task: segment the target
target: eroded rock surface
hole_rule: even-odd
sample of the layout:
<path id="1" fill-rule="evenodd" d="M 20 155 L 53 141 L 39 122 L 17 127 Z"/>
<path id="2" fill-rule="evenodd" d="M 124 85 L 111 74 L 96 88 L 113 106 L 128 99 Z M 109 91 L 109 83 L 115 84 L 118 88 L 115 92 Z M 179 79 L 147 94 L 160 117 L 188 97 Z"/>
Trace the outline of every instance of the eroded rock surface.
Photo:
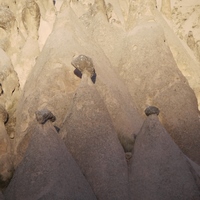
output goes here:
<path id="1" fill-rule="evenodd" d="M 129 199 L 129 186 L 127 182 L 127 166 L 135 165 L 133 171 L 135 175 L 131 182 L 135 187 L 130 190 L 136 194 L 136 199 L 149 198 L 175 198 L 176 195 L 182 199 L 200 198 L 198 192 L 200 185 L 199 166 L 192 161 L 199 163 L 200 137 L 199 113 L 200 103 L 200 69 L 199 65 L 200 51 L 200 23 L 199 16 L 200 8 L 198 0 L 191 1 L 183 0 L 83 0 L 6 0 L 0 0 L 0 103 L 10 116 L 6 125 L 2 120 L 0 124 L 4 139 L 1 146 L 4 153 L 0 157 L 0 166 L 3 176 L 3 190 L 11 176 L 12 162 L 18 168 L 7 191 L 11 191 L 9 198 L 15 199 L 14 195 L 22 196 L 34 193 L 31 197 L 40 198 L 54 198 L 54 193 L 57 189 L 56 195 L 60 194 L 73 195 L 67 190 L 58 187 L 58 182 L 77 189 L 76 182 L 68 183 L 74 178 L 87 187 L 87 181 L 82 177 L 87 175 L 88 180 L 98 198 L 105 199 Z M 62 126 L 61 134 L 73 154 L 74 158 L 69 158 L 69 162 L 75 158 L 81 169 L 72 161 L 70 169 L 74 166 L 78 170 L 79 175 L 70 176 L 61 174 L 68 171 L 57 165 L 55 160 L 59 158 L 60 162 L 65 163 L 65 167 L 69 165 L 60 155 L 70 156 L 60 139 L 59 131 Z M 161 123 L 176 143 L 187 156 L 183 155 L 176 145 L 168 142 L 162 146 L 155 144 L 149 133 L 160 131 L 163 136 L 163 129 L 152 115 L 158 115 L 160 110 Z M 54 174 L 49 173 L 51 169 L 47 167 L 47 171 L 51 176 L 46 175 L 45 169 L 48 162 L 52 162 Z M 151 120 L 147 119 L 140 134 L 138 135 L 145 117 L 143 110 L 147 107 L 146 113 Z M 138 150 L 138 144 L 147 143 L 146 147 L 152 148 L 150 156 L 143 146 Z M 90 189 L 85 189 L 85 199 L 96 198 L 91 192 L 87 193 Z M 52 152 L 58 158 L 51 158 L 46 151 Z M 138 182 L 147 188 L 145 192 L 139 187 Z M 42 147 L 46 140 L 50 143 L 49 147 Z M 140 154 L 147 157 L 146 161 L 140 160 Z M 169 141 L 167 137 L 158 135 L 159 138 Z M 42 156 L 35 155 L 41 148 Z M 30 176 L 30 165 L 35 174 Z M 181 193 L 184 180 L 186 189 Z M 145 168 L 147 160 L 150 164 L 150 168 Z M 31 184 L 35 184 L 40 183 L 32 188 L 27 187 Z M 142 171 L 140 178 L 135 170 Z M 157 173 L 164 164 L 159 177 Z M 160 160 L 152 159 L 156 154 Z M 154 192 L 159 184 L 159 192 Z M 145 140 L 150 137 L 151 144 Z M 141 139 L 142 134 L 149 135 Z M 172 149 L 168 152 L 168 148 L 172 144 Z M 54 145 L 50 139 L 57 141 Z M 37 116 L 38 123 L 35 119 L 35 111 Z M 137 165 L 132 161 L 136 158 Z M 159 106 L 159 110 L 155 107 L 149 105 Z M 162 158 L 158 152 L 163 152 Z M 43 183 L 47 185 L 42 190 Z M 56 172 L 57 167 L 62 170 Z M 176 172 L 179 166 L 181 171 Z M 156 184 L 151 184 L 154 179 Z M 153 160 L 149 161 L 148 156 Z M 149 128 L 147 132 L 145 127 Z"/>
<path id="2" fill-rule="evenodd" d="M 182 150 L 187 155 L 197 162 L 200 163 L 200 158 L 198 154 L 200 147 L 199 143 L 200 139 L 200 134 L 199 130 L 200 126 L 198 115 L 199 114 L 197 102 L 195 95 L 187 81 L 178 68 L 171 53 L 165 38 L 161 27 L 156 22 L 146 22 L 145 24 L 139 25 L 129 32 L 126 39 L 124 41 L 124 48 L 126 52 L 130 52 L 130 54 L 124 53 L 118 66 L 119 72 L 125 83 L 126 83 L 130 93 L 135 102 L 144 110 L 146 106 L 155 105 L 161 110 L 161 119 L 165 127 L 169 133 Z M 188 111 L 190 113 L 190 117 L 185 116 Z M 129 56 L 129 63 L 125 62 Z"/>
<path id="3" fill-rule="evenodd" d="M 92 188 L 98 199 L 129 199 L 127 168 L 124 152 L 116 134 L 107 110 L 91 79 L 92 72 L 85 73 L 77 90 L 73 98 L 71 108 L 68 112 L 63 126 L 61 129 L 61 134 L 67 147 L 76 161 Z M 91 63 L 86 63 L 84 68 L 88 72 L 91 68 Z M 82 63 L 80 59 L 79 61 L 80 65 Z"/>
<path id="4" fill-rule="evenodd" d="M 137 137 L 134 148 L 134 151 L 130 166 L 130 171 L 129 175 L 131 195 L 131 199 L 153 199 L 173 200 L 180 199 L 196 199 L 196 200 L 200 198 L 200 192 L 193 175 L 190 171 L 190 167 L 185 156 L 171 138 L 159 121 L 157 114 L 152 114 L 147 117 L 144 123 L 140 132 Z"/>
<path id="5" fill-rule="evenodd" d="M 44 106 L 51 110 L 58 116 L 55 126 L 60 127 L 68 110 L 69 110 L 71 101 L 80 81 L 79 77 L 75 76 L 74 72 L 74 68 L 71 64 L 72 59 L 80 54 L 87 55 L 92 58 L 96 73 L 98 74 L 96 78 L 96 85 L 97 91 L 104 101 L 106 105 L 117 133 L 123 146 L 126 151 L 132 151 L 134 140 L 133 134 L 137 134 L 142 124 L 143 119 L 140 114 L 138 114 L 137 106 L 130 99 L 131 97 L 122 81 L 112 68 L 110 62 L 101 49 L 91 38 L 85 27 L 77 17 L 69 6 L 63 6 L 60 13 L 57 18 L 54 29 L 38 59 L 36 64 L 27 81 L 20 99 L 18 109 L 18 115 L 16 128 L 18 136 L 15 141 L 15 153 L 21 158 L 28 144 L 29 132 L 28 130 L 33 124 L 34 113 L 36 109 Z"/>
<path id="6" fill-rule="evenodd" d="M 9 182 L 12 177 L 14 168 L 13 165 L 11 154 L 11 144 L 10 139 L 7 133 L 6 129 L 5 124 L 8 120 L 8 114 L 4 107 L 1 104 L 0 107 L 0 190 L 5 189 Z"/>
<path id="7" fill-rule="evenodd" d="M 55 120 L 55 116 L 51 112 L 45 109 L 36 112 L 36 116 L 38 123 L 32 130 L 33 132 L 31 139 L 30 144 L 22 161 L 17 168 L 11 181 L 8 187 L 5 192 L 6 199 L 11 200 L 15 199 L 18 200 L 24 200 L 28 199 L 32 200 L 39 199 L 76 199 L 95 200 L 96 198 L 90 186 L 81 172 L 79 168 L 74 160 L 68 151 L 64 143 L 60 138 L 57 132 L 52 124 L 52 116 Z"/>

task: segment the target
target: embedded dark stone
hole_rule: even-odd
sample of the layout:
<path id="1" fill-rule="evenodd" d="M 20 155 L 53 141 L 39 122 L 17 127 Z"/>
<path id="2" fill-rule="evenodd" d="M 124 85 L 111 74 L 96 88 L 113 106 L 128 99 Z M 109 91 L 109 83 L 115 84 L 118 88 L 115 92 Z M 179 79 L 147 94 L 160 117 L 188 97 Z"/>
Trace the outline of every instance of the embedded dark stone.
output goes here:
<path id="1" fill-rule="evenodd" d="M 49 119 L 52 123 L 53 122 L 57 119 L 56 118 L 48 109 L 42 109 L 44 110 L 37 111 L 35 112 L 37 121 L 41 124 L 45 124 Z"/>
<path id="2" fill-rule="evenodd" d="M 75 68 L 79 70 L 82 74 L 86 74 L 90 76 L 91 77 L 93 77 L 95 75 L 95 71 L 92 59 L 84 55 L 79 55 L 79 56 L 73 59 L 71 63 Z"/>
<path id="3" fill-rule="evenodd" d="M 157 107 L 153 106 L 150 106 L 145 109 L 145 114 L 148 116 L 154 114 L 159 115 L 160 111 Z"/>

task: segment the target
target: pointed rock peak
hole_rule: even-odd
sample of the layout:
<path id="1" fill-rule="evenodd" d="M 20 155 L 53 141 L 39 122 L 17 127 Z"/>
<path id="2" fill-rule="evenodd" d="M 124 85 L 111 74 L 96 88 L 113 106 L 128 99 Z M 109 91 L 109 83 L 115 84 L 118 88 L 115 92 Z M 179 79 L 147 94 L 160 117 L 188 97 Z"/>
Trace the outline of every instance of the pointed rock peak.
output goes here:
<path id="1" fill-rule="evenodd" d="M 0 118 L 5 124 L 8 120 L 9 116 L 5 108 L 1 105 L 0 106 Z"/>
<path id="2" fill-rule="evenodd" d="M 137 137 L 135 142 L 133 156 L 130 163 L 130 172 L 129 176 L 130 184 L 131 195 L 133 200 L 147 199 L 151 200 L 158 199 L 166 200 L 185 199 L 199 199 L 200 195 L 199 190 L 196 183 L 194 177 L 195 177 L 191 172 L 190 174 L 191 169 L 189 168 L 188 163 L 184 155 L 179 148 L 174 142 L 160 122 L 157 116 L 159 113 L 159 109 L 153 106 L 149 106 L 145 111 L 147 117 Z"/>
<path id="3" fill-rule="evenodd" d="M 157 107 L 153 106 L 150 106 L 145 109 L 145 113 L 147 116 L 152 115 L 154 114 L 159 115 L 160 111 Z"/>
<path id="4" fill-rule="evenodd" d="M 84 55 L 79 55 L 79 56 L 74 58 L 71 63 L 74 67 L 82 73 L 83 76 L 84 74 L 88 77 L 93 78 L 91 77 L 95 76 L 95 70 L 92 59 Z"/>
<path id="5" fill-rule="evenodd" d="M 36 118 L 39 124 L 44 124 L 49 120 L 52 122 L 56 121 L 56 117 L 47 109 L 43 109 L 35 112 Z"/>

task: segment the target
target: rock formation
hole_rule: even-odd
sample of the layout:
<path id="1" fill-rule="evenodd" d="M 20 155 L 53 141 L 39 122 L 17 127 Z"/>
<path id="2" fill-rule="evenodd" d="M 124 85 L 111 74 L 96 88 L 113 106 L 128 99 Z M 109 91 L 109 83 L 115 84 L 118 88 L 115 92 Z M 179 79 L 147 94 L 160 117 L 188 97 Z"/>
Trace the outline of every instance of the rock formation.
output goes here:
<path id="1" fill-rule="evenodd" d="M 200 199 L 200 192 L 193 175 L 190 170 L 187 159 L 177 146 L 173 141 L 167 132 L 163 127 L 159 121 L 158 116 L 158 112 L 154 112 L 156 107 L 151 108 L 145 111 L 147 116 L 148 116 L 143 125 L 140 132 L 137 137 L 135 143 L 133 155 L 130 165 L 130 171 L 129 175 L 131 195 L 131 199 L 147 199 L 151 200 L 156 199 L 170 200 L 183 199 Z"/>
<path id="2" fill-rule="evenodd" d="M 0 109 L 0 148 L 0 189 L 5 189 L 5 188 L 9 182 L 12 177 L 13 173 L 13 165 L 11 157 L 11 145 L 10 140 L 8 135 L 4 124 L 8 121 L 8 114 L 7 112 L 1 104 Z"/>
<path id="3" fill-rule="evenodd" d="M 18 200 L 23 200 L 28 199 L 32 200 L 39 199 L 76 199 L 95 200 L 96 198 L 88 183 L 70 154 L 67 149 L 64 143 L 60 138 L 57 132 L 52 123 L 55 121 L 55 116 L 49 111 L 45 109 L 36 112 L 36 117 L 38 124 L 34 127 L 33 132 L 29 146 L 23 160 L 19 165 L 16 170 L 13 178 L 5 192 L 6 199 L 11 200 L 15 199 Z"/>
<path id="4" fill-rule="evenodd" d="M 27 32 L 28 37 L 32 37 L 33 38 L 38 39 L 38 31 L 40 24 L 40 10 L 38 4 L 33 0 L 28 0 L 26 1 L 26 5 L 25 7 L 22 11 L 22 21 Z"/>
<path id="5" fill-rule="evenodd" d="M 96 79 L 96 88 L 106 105 L 112 120 L 123 146 L 126 151 L 132 151 L 134 140 L 133 134 L 137 134 L 142 124 L 142 118 L 138 111 L 138 109 L 134 102 L 130 100 L 130 96 L 124 84 L 120 79 L 116 72 L 113 70 L 109 61 L 99 46 L 95 44 L 87 30 L 80 20 L 77 17 L 69 5 L 63 5 L 56 21 L 54 29 L 38 59 L 36 64 L 30 74 L 20 99 L 17 111 L 19 115 L 16 122 L 16 131 L 18 135 L 15 139 L 15 152 L 18 157 L 22 157 L 27 145 L 30 132 L 28 130 L 33 125 L 34 113 L 40 107 L 44 106 L 51 110 L 58 116 L 56 126 L 60 127 L 68 110 L 75 91 L 81 79 L 74 74 L 74 69 L 71 64 L 71 59 L 79 53 L 87 55 L 92 58 L 98 76 Z M 73 32 L 78 36 L 74 38 Z M 62 38 L 62 40 L 57 40 L 58 38 Z M 81 41 L 77 39 L 81 37 Z M 86 42 L 90 39 L 90 43 Z M 52 51 L 48 52 L 50 48 Z M 103 69 L 101 68 L 107 66 Z"/>
<path id="6" fill-rule="evenodd" d="M 190 48 L 192 50 L 196 49 L 195 48 L 195 41 L 192 31 L 189 31 L 187 38 L 187 44 Z"/>
<path id="7" fill-rule="evenodd" d="M 200 125 L 198 117 L 198 113 L 197 104 L 195 95 L 189 86 L 185 78 L 179 70 L 173 58 L 165 38 L 161 27 L 156 22 L 147 22 L 135 27 L 124 40 L 124 49 L 126 49 L 126 53 L 122 54 L 121 60 L 118 66 L 119 72 L 124 81 L 125 82 L 134 101 L 143 109 L 147 106 L 152 104 L 158 106 L 162 110 L 161 119 L 166 128 L 175 141 L 188 156 L 196 154 L 193 158 L 199 163 L 198 149 L 200 148 L 199 143 L 194 141 L 199 141 L 200 137 L 199 131 Z M 185 117 L 186 108 L 190 114 L 190 119 Z M 189 131 L 190 139 L 185 137 L 189 133 L 185 130 Z M 128 66 L 126 61 L 128 57 L 129 59 Z M 186 102 L 186 96 L 189 97 Z M 128 56 L 127 52 L 131 52 Z M 173 109 L 175 105 L 176 109 Z M 197 139 L 191 139 L 193 137 Z"/>
<path id="8" fill-rule="evenodd" d="M 71 63 L 82 72 L 82 79 L 73 99 L 72 105 L 67 115 L 63 126 L 61 129 L 61 134 L 67 147 L 75 159 L 98 199 L 129 199 L 128 182 L 127 169 L 124 151 L 118 139 L 107 110 L 91 79 L 94 73 L 93 63 L 92 63 L 91 59 L 82 55 L 74 59 Z"/>
<path id="9" fill-rule="evenodd" d="M 183 199 L 199 199 L 200 181 L 200 158 L 199 154 L 200 148 L 200 44 L 200 8 L 198 0 L 88 0 L 0 0 L 0 109 L 9 115 L 7 122 L 1 121 L 0 170 L 0 186 L 3 194 L 12 199 L 27 195 L 37 199 L 39 194 L 45 198 L 50 198 L 44 195 L 71 195 L 70 192 L 74 192 L 78 195 L 83 192 L 86 199 L 129 199 L 134 198 L 175 199 L 175 197 Z M 73 178 L 80 181 L 82 190 L 64 190 L 64 186 L 59 188 L 57 182 L 64 184 L 69 188 L 76 187 L 78 183 Z M 46 167 L 47 162 L 51 162 L 55 174 L 50 174 L 50 168 Z M 13 172 L 13 166 L 16 171 L 8 187 L 7 186 Z M 167 141 L 161 146 L 157 137 Z M 147 189 L 140 192 L 139 182 Z M 36 174 L 30 176 L 29 165 Z M 55 157 L 50 157 L 46 151 L 52 152 Z M 57 166 L 56 159 L 64 164 Z M 180 189 L 185 180 L 185 190 Z M 129 173 L 130 182 L 128 183 L 128 167 L 131 171 Z M 145 122 L 144 108 L 148 116 Z M 44 153 L 40 155 L 34 153 L 39 151 Z M 143 142 L 147 145 L 139 148 Z M 32 188 L 27 188 L 31 184 L 35 184 Z M 47 142 L 51 145 L 42 146 Z M 156 133 L 156 140 L 152 139 Z M 159 113 L 160 123 L 157 118 Z M 156 174 L 161 174 L 159 179 Z M 139 158 L 145 158 L 146 162 Z M 35 121 L 35 112 L 37 117 Z"/>

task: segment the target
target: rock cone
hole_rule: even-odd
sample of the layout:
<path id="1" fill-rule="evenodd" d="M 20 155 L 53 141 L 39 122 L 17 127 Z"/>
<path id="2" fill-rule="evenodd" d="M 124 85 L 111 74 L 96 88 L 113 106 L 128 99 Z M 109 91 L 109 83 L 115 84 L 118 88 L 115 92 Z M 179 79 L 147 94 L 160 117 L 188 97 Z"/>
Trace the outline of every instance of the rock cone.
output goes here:
<path id="1" fill-rule="evenodd" d="M 130 175 L 129 173 L 131 195 L 131 199 L 138 200 L 144 199 L 149 200 L 161 199 L 164 200 L 175 200 L 179 199 L 184 200 L 194 199 L 196 200 L 200 198 L 200 192 L 195 181 L 190 169 L 186 158 L 179 148 L 173 141 L 167 132 L 160 123 L 157 115 L 153 114 L 148 116 L 143 125 L 141 130 L 138 135 L 135 142 L 134 151 L 130 166 Z"/>
<path id="2" fill-rule="evenodd" d="M 87 73 L 83 73 L 82 80 L 75 94 L 71 108 L 65 120 L 64 125 L 61 129 L 61 133 L 67 147 L 80 167 L 83 173 L 93 189 L 98 199 L 102 200 L 125 199 L 129 198 L 128 186 L 127 167 L 123 149 L 119 141 L 104 103 L 97 91 L 90 77 Z"/>
<path id="3" fill-rule="evenodd" d="M 44 118 L 43 121 L 47 120 L 47 111 L 48 113 L 49 119 L 46 123 L 41 123 L 41 120 L 38 120 L 39 124 L 33 128 L 33 134 L 28 148 L 24 158 L 17 168 L 13 177 L 5 193 L 6 199 L 11 200 L 20 200 L 53 199 L 71 199 L 76 200 L 81 199 L 90 200 L 95 200 L 96 198 L 88 183 L 82 174 L 79 168 L 68 151 L 63 141 L 59 137 L 59 136 L 51 122 L 49 120 L 53 120 L 52 119 L 52 115 L 53 114 L 46 110 L 43 110 L 36 113 L 37 114 L 37 118 L 41 119 L 42 114 Z"/>

